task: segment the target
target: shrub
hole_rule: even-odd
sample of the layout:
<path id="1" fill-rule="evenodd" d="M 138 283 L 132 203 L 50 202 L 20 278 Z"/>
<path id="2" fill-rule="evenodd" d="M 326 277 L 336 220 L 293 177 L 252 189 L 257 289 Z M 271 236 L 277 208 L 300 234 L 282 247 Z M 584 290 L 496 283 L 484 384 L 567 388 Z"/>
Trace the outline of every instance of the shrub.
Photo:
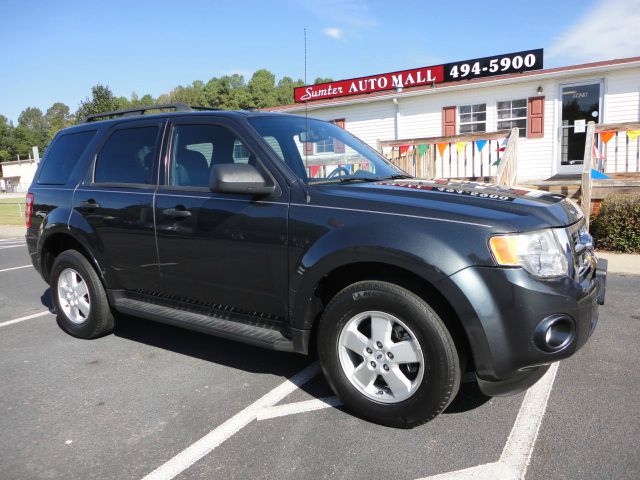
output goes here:
<path id="1" fill-rule="evenodd" d="M 591 225 L 591 232 L 595 241 L 596 248 L 627 253 L 640 253 L 640 194 L 609 194 L 602 202 L 600 213 L 595 218 Z"/>

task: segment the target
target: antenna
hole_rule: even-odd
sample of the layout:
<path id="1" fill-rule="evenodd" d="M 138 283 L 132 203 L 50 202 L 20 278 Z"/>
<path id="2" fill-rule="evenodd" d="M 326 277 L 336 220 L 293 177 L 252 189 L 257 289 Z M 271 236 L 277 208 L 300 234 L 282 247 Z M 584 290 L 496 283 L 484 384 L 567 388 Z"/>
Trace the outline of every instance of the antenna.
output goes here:
<path id="1" fill-rule="evenodd" d="M 304 81 L 305 87 L 307 84 L 307 30 L 305 26 L 304 31 Z M 308 101 L 305 101 L 305 128 L 307 135 L 309 130 L 308 127 Z M 304 157 L 305 171 L 308 164 L 308 154 L 307 150 L 306 145 L 303 147 Z M 309 192 L 308 187 L 304 186 L 306 203 L 309 204 L 311 200 Z"/>
<path id="2" fill-rule="evenodd" d="M 307 30 L 305 26 L 304 31 L 304 82 L 306 86 L 307 84 Z M 305 101 L 305 117 L 308 118 L 308 103 L 309 102 Z M 308 123 L 306 127 L 308 131 Z"/>
<path id="3" fill-rule="evenodd" d="M 304 82 L 307 86 L 307 30 L 305 26 L 304 31 Z M 308 133 L 308 101 L 305 101 L 305 128 Z M 309 160 L 306 146 L 304 149 L 305 156 L 305 160 Z"/>

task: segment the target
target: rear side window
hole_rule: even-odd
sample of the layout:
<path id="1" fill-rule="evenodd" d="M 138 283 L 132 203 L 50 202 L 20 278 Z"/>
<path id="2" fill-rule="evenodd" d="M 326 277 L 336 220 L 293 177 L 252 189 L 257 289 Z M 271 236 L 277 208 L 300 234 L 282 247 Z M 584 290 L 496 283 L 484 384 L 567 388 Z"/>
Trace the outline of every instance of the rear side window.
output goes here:
<path id="1" fill-rule="evenodd" d="M 81 132 L 62 135 L 57 140 L 51 147 L 50 151 L 47 154 L 46 159 L 38 179 L 38 184 L 62 185 L 66 184 L 72 171 L 80 158 L 95 135 L 96 130 L 90 130 Z"/>
<path id="2" fill-rule="evenodd" d="M 159 128 L 155 126 L 142 127 L 117 130 L 112 134 L 102 148 L 96 160 L 94 179 L 94 183 L 156 184 L 153 178 L 153 168 L 157 136 Z"/>

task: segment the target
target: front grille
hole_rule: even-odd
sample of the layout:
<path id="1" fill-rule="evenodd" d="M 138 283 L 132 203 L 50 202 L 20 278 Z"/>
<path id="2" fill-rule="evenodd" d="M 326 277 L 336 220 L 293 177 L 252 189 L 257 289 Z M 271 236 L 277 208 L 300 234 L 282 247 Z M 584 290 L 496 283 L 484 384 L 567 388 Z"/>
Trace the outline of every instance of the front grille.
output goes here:
<path id="1" fill-rule="evenodd" d="M 591 273 L 593 253 L 593 241 L 585 226 L 585 222 L 584 219 L 568 227 L 567 228 L 567 233 L 570 240 L 570 244 L 573 260 L 574 273 L 573 276 L 576 281 L 580 282 Z"/>

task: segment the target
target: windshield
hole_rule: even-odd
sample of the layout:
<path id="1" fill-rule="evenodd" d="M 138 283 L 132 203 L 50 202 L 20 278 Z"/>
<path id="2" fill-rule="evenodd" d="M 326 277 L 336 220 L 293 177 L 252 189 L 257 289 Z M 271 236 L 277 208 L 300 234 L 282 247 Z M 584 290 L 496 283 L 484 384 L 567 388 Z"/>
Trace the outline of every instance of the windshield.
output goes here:
<path id="1" fill-rule="evenodd" d="M 310 185 L 314 184 L 353 181 L 372 181 L 385 178 L 396 178 L 408 176 L 406 174 L 388 162 L 372 148 L 343 129 L 334 124 L 310 118 L 282 115 L 284 116 L 262 116 L 250 117 L 249 121 L 270 147 L 300 178 Z"/>

